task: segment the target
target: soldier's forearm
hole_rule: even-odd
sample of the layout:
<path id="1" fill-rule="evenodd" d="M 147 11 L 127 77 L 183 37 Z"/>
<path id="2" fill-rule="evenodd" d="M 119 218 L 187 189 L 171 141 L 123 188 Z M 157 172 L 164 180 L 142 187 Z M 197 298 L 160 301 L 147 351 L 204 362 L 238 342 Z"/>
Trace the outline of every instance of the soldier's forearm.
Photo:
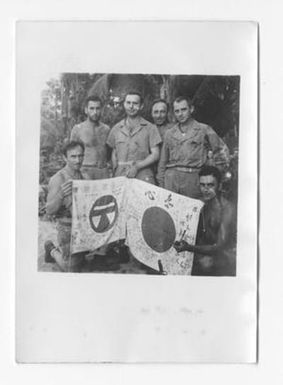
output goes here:
<path id="1" fill-rule="evenodd" d="M 158 161 L 159 157 L 159 153 L 151 153 L 151 154 L 147 156 L 144 160 L 137 161 L 135 164 L 138 170 L 140 170 L 151 165 L 157 161 Z"/>
<path id="2" fill-rule="evenodd" d="M 47 196 L 46 212 L 48 215 L 52 215 L 56 214 L 62 205 L 63 203 L 63 197 L 64 199 L 63 193 L 60 189 L 56 194 L 56 195 L 51 198 L 48 198 Z"/>
<path id="3" fill-rule="evenodd" d="M 115 171 L 117 167 L 118 164 L 117 159 L 116 153 L 114 148 L 112 151 L 111 158 L 112 170 Z"/>
<path id="4" fill-rule="evenodd" d="M 49 215 L 53 215 L 57 213 L 60 208 L 62 204 L 63 200 L 62 198 L 55 198 L 47 202 L 46 207 L 46 213 Z"/>
<path id="5" fill-rule="evenodd" d="M 164 175 L 163 177 L 158 174 L 156 175 L 156 179 L 158 183 L 158 184 L 160 187 L 164 187 Z"/>
<path id="6" fill-rule="evenodd" d="M 159 185 L 159 186 L 164 187 L 165 171 L 165 166 L 163 166 L 159 164 L 159 165 L 156 177 L 157 181 Z"/>

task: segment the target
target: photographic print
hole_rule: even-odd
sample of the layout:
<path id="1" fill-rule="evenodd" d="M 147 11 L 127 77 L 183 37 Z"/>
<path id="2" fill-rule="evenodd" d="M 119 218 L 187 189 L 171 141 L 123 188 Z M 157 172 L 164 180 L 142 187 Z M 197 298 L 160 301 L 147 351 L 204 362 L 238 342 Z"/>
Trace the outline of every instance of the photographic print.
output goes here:
<path id="1" fill-rule="evenodd" d="M 159 74 L 106 74 L 64 73 L 47 81 L 41 95 L 39 218 L 39 271 L 132 273 L 137 274 L 171 274 L 213 276 L 236 276 L 237 206 L 238 184 L 239 118 L 240 76 L 169 75 Z M 76 162 L 72 162 L 72 156 L 78 156 Z"/>
<path id="2" fill-rule="evenodd" d="M 257 71 L 257 24 L 248 22 L 82 21 L 22 21 L 17 23 L 16 72 L 16 361 L 22 363 L 85 363 L 240 363 L 257 362 Z"/>

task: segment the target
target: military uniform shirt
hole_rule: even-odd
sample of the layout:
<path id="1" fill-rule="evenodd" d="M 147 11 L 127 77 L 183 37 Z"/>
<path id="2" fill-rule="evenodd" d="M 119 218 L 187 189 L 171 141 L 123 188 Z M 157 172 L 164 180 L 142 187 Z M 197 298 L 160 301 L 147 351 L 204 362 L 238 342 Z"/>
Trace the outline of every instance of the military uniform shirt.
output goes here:
<path id="1" fill-rule="evenodd" d="M 108 138 L 107 143 L 110 147 L 116 150 L 116 154 L 118 162 L 133 162 L 145 159 L 151 153 L 149 149 L 159 145 L 162 141 L 160 135 L 156 126 L 142 118 L 140 118 L 138 123 L 133 129 L 131 133 L 125 119 L 115 125 L 112 129 L 110 133 Z"/>
<path id="2" fill-rule="evenodd" d="M 188 132 L 182 133 L 179 127 L 179 123 L 166 132 L 159 164 L 159 178 L 163 179 L 166 168 L 180 167 L 196 169 L 200 169 L 207 162 L 208 156 L 208 151 L 211 150 L 213 154 L 213 161 L 216 166 L 222 166 L 229 163 L 229 152 L 228 148 L 224 142 L 211 127 L 205 124 L 197 122 L 196 120 L 192 119 Z"/>

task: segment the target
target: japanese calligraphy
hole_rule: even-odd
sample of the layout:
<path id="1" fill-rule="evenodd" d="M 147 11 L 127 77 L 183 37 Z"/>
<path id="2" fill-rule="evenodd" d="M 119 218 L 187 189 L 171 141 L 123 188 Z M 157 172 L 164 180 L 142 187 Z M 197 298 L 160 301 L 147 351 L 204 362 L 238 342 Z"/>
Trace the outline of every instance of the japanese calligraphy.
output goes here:
<path id="1" fill-rule="evenodd" d="M 146 191 L 148 192 L 145 192 L 145 196 L 149 196 L 147 197 L 151 200 L 155 200 L 155 195 L 157 194 L 153 191 L 154 192 L 150 191 Z"/>
<path id="2" fill-rule="evenodd" d="M 172 201 L 172 194 L 169 194 L 167 198 L 164 202 L 166 208 L 169 209 L 171 207 L 173 207 L 173 205 L 171 201 Z"/>

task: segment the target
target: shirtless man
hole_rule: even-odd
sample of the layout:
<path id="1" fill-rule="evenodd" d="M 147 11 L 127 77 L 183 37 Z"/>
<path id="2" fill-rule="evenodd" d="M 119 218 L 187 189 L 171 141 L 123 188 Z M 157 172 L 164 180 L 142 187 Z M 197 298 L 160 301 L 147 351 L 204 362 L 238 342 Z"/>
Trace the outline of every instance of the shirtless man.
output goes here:
<path id="1" fill-rule="evenodd" d="M 236 276 L 236 264 L 235 260 L 236 246 L 236 228 L 235 221 L 236 217 L 234 208 L 231 203 L 221 196 L 219 189 L 221 181 L 221 175 L 219 170 L 212 166 L 204 166 L 199 173 L 199 183 L 203 201 L 205 203 L 201 213 L 197 235 L 196 245 L 191 245 L 184 241 L 176 242 L 174 246 L 177 252 L 188 251 L 195 252 L 192 270 L 192 275 L 209 276 Z"/>
<path id="2" fill-rule="evenodd" d="M 117 270 L 119 267 L 116 256 L 113 261 L 110 256 L 105 256 L 107 251 L 106 248 L 101 251 L 102 248 L 92 251 L 88 251 L 74 254 L 70 254 L 71 233 L 72 219 L 72 180 L 79 179 L 83 179 L 82 175 L 80 171 L 82 165 L 84 154 L 84 146 L 82 142 L 76 141 L 71 141 L 65 147 L 63 151 L 64 157 L 66 163 L 65 167 L 58 171 L 49 181 L 46 209 L 46 214 L 56 217 L 57 238 L 58 248 L 49 240 L 45 242 L 45 262 L 50 263 L 56 262 L 63 272 L 79 272 L 87 270 L 94 271 L 101 270 L 99 271 Z"/>
<path id="3" fill-rule="evenodd" d="M 83 143 L 76 141 L 70 141 L 65 147 L 63 151 L 64 159 L 66 163 L 65 167 L 60 170 L 50 179 L 48 187 L 48 193 L 46 207 L 46 213 L 56 217 L 57 237 L 59 247 L 55 248 L 54 244 L 50 241 L 45 242 L 45 262 L 57 262 L 62 271 L 73 272 L 79 272 L 84 262 L 84 258 L 82 254 L 70 255 L 71 228 L 72 220 L 71 216 L 72 202 L 72 180 L 77 179 L 83 179 L 80 169 L 83 162 L 84 152 L 84 147 Z"/>
<path id="4" fill-rule="evenodd" d="M 83 122 L 74 126 L 71 133 L 71 140 L 82 141 L 85 147 L 85 152 L 83 164 L 81 170 L 84 179 L 104 179 L 109 177 L 109 170 L 107 162 L 108 160 L 108 156 L 106 142 L 110 129 L 106 124 L 100 122 L 102 106 L 102 102 L 100 98 L 95 96 L 91 96 L 86 99 L 85 112 L 87 119 Z"/>

